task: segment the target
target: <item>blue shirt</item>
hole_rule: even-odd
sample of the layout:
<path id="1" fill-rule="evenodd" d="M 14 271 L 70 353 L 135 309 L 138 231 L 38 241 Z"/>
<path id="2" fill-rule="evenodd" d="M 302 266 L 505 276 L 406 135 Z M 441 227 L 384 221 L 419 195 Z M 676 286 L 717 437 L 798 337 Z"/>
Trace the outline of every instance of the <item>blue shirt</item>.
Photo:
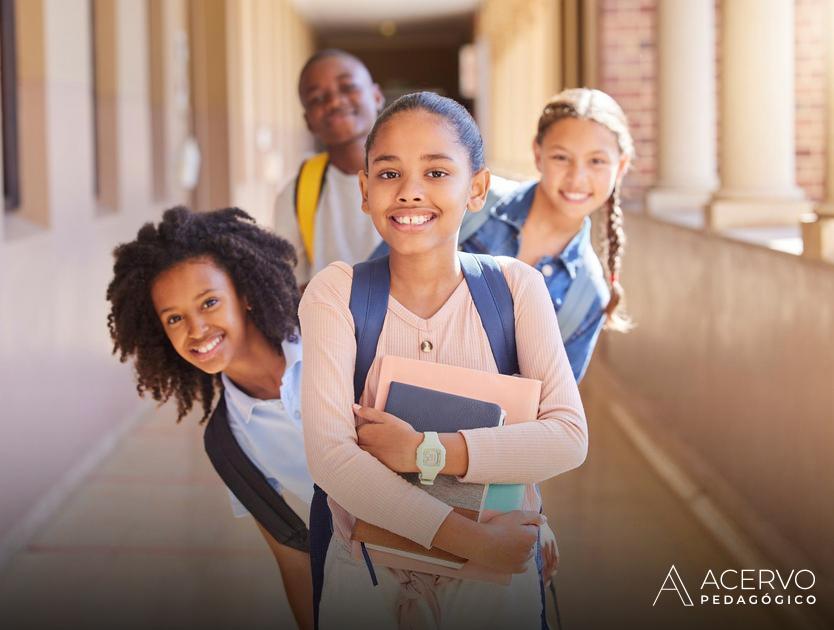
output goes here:
<path id="1" fill-rule="evenodd" d="M 300 340 L 295 342 L 283 341 L 282 348 L 286 364 L 280 387 L 280 399 L 264 400 L 251 397 L 234 384 L 225 374 L 221 374 L 230 428 L 240 447 L 251 461 L 264 475 L 270 484 L 306 524 L 309 520 L 309 509 L 313 493 L 313 482 L 308 469 L 304 446 L 301 416 L 301 370 L 302 347 Z M 245 516 L 249 512 L 230 491 L 232 506 L 235 516 Z"/>
<path id="2" fill-rule="evenodd" d="M 583 377 L 605 319 L 604 313 L 610 294 L 595 256 L 589 256 L 591 224 L 590 218 L 586 217 L 580 230 L 559 254 L 540 258 L 534 266 L 543 276 L 558 318 L 567 292 L 580 274 L 590 278 L 594 285 L 595 296 L 577 328 L 564 343 L 574 376 L 578 382 Z M 488 210 L 491 215 L 481 228 L 461 245 L 460 250 L 468 252 L 517 257 L 520 247 L 520 231 L 529 214 L 538 182 L 521 184 L 513 193 Z"/>

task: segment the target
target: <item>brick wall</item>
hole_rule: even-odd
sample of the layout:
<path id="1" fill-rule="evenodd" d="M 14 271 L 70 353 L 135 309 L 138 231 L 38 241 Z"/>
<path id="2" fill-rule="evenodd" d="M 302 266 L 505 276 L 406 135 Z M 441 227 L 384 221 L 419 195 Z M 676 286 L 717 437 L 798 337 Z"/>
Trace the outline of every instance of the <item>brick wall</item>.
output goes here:
<path id="1" fill-rule="evenodd" d="M 656 178 L 656 91 L 654 86 L 656 78 L 656 39 L 655 34 L 656 0 L 599 0 L 599 39 L 601 48 L 599 58 L 599 87 L 613 96 L 624 110 L 628 117 L 635 144 L 637 159 L 626 179 L 623 194 L 626 203 L 640 201 L 644 192 Z"/>
<path id="2" fill-rule="evenodd" d="M 657 133 L 656 110 L 656 9 L 658 0 L 599 0 L 599 87 L 612 95 L 621 105 L 628 116 L 636 143 L 637 161 L 627 178 L 624 193 L 625 198 L 633 202 L 639 201 L 646 189 L 652 185 L 656 176 L 656 137 Z M 795 0 L 796 62 L 795 92 L 796 96 L 796 181 L 811 199 L 819 200 L 825 196 L 826 138 L 826 73 L 825 5 L 828 0 Z M 721 63 L 720 34 L 720 0 L 716 0 L 716 68 L 717 94 Z M 717 115 L 720 124 L 720 110 Z"/>
<path id="3" fill-rule="evenodd" d="M 796 132 L 796 172 L 797 182 L 811 199 L 821 200 L 825 197 L 826 139 L 826 41 L 824 32 L 826 21 L 826 0 L 795 0 L 795 60 L 796 74 L 795 78 L 796 112 L 795 122 Z"/>

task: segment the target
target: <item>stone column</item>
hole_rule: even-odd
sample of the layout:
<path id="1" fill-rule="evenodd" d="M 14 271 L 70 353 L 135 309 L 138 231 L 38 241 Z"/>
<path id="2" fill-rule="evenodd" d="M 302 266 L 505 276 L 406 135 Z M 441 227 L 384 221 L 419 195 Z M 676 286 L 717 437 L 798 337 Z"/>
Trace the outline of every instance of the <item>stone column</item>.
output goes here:
<path id="1" fill-rule="evenodd" d="M 717 186 L 716 149 L 715 48 L 715 12 L 713 0 L 660 0 L 658 7 L 658 94 L 659 100 L 658 179 L 655 187 L 647 193 L 646 204 L 652 214 L 661 214 L 683 210 L 702 209 L 709 202 Z"/>
<path id="2" fill-rule="evenodd" d="M 202 0 L 189 3 L 189 23 L 193 127 L 201 156 L 199 177 L 192 198 L 192 207 L 202 209 L 223 207 L 231 204 L 233 192 L 231 174 L 229 74 L 230 70 L 229 45 L 231 25 L 228 20 L 227 8 L 230 12 L 241 7 L 233 3 L 226 4 L 225 0 Z"/>
<path id="3" fill-rule="evenodd" d="M 810 221 L 802 223 L 803 255 L 812 258 L 822 259 L 834 262 L 834 115 L 828 115 L 826 143 L 827 147 L 826 198 L 816 209 L 816 214 Z M 828 53 L 826 61 L 827 69 L 827 100 L 826 105 L 829 112 L 834 112 L 834 41 L 829 37 L 828 42 Z M 829 2 L 827 6 L 826 27 L 825 32 L 834 33 L 834 3 Z"/>
<path id="4" fill-rule="evenodd" d="M 741 226 L 797 224 L 800 216 L 812 208 L 795 181 L 794 102 L 794 4 L 785 0 L 733 0 L 722 4 L 721 130 L 720 155 L 721 186 L 707 212 L 707 225 L 714 229 Z"/>

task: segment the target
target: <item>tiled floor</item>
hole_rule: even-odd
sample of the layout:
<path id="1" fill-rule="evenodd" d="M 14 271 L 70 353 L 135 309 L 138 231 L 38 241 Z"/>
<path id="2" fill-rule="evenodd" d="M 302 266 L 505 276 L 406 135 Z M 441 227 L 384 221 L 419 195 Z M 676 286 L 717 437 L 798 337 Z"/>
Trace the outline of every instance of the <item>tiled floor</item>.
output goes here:
<path id="1" fill-rule="evenodd" d="M 684 607 L 673 591 L 664 592 L 653 607 L 653 602 L 673 563 L 694 599 L 708 569 L 719 570 L 739 567 L 691 515 L 685 506 L 657 476 L 613 421 L 605 398 L 595 389 L 592 371 L 583 387 L 583 400 L 589 422 L 590 446 L 588 458 L 582 467 L 550 481 L 543 488 L 543 497 L 550 522 L 557 534 L 561 555 L 560 569 L 556 581 L 562 621 L 566 630 L 611 628 L 672 629 L 746 629 L 767 630 L 791 626 L 788 622 L 762 607 L 703 606 Z"/>
<path id="2" fill-rule="evenodd" d="M 169 410 L 161 410 L 137 427 L 74 495 L 22 553 L 18 554 L 0 577 L 0 626 L 4 628 L 200 628 L 206 630 L 226 628 L 287 628 L 294 627 L 276 565 L 251 520 L 232 518 L 227 494 L 202 450 L 202 429 L 194 419 L 176 426 Z"/>
<path id="3" fill-rule="evenodd" d="M 192 420 L 176 426 L 169 411 L 159 411 L 131 433 L 0 576 L 0 624 L 4 628 L 279 628 L 293 627 L 277 568 L 251 521 L 231 517 L 227 495 L 202 452 L 201 428 Z M 675 564 L 684 580 L 698 581 L 707 569 L 735 566 L 652 471 L 608 416 L 606 403 L 591 384 L 584 392 L 591 433 L 591 449 L 586 465 L 543 486 L 546 508 L 559 538 L 562 560 L 557 586 L 564 628 L 754 628 L 762 630 L 788 626 L 761 607 L 684 608 L 672 594 L 665 594 L 654 608 L 651 604 L 671 564 Z"/>

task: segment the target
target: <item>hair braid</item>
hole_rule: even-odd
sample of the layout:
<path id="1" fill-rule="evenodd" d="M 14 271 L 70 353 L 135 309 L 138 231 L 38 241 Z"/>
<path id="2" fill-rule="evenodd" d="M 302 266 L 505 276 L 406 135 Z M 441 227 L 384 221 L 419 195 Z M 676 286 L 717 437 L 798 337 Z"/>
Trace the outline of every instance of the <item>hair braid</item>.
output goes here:
<path id="1" fill-rule="evenodd" d="M 618 187 L 615 187 L 606 205 L 606 237 L 604 246 L 610 291 L 610 298 L 605 310 L 607 318 L 606 328 L 623 332 L 630 329 L 631 323 L 624 310 L 622 302 L 625 293 L 620 281 L 621 261 L 626 240 L 623 224 L 624 217 L 620 202 Z"/>
<path id="2" fill-rule="evenodd" d="M 566 118 L 590 120 L 604 127 L 615 135 L 620 153 L 631 162 L 635 156 L 634 142 L 629 130 L 626 116 L 619 104 L 609 95 L 599 90 L 586 88 L 572 88 L 560 92 L 547 103 L 539 119 L 537 127 L 536 141 L 540 146 L 551 126 Z M 610 298 L 604 312 L 607 317 L 605 329 L 626 332 L 633 327 L 623 308 L 624 290 L 620 282 L 621 260 L 626 240 L 623 224 L 623 213 L 620 203 L 619 182 L 606 203 L 605 234 L 603 238 L 603 249 L 608 275 L 607 279 L 610 290 Z"/>

